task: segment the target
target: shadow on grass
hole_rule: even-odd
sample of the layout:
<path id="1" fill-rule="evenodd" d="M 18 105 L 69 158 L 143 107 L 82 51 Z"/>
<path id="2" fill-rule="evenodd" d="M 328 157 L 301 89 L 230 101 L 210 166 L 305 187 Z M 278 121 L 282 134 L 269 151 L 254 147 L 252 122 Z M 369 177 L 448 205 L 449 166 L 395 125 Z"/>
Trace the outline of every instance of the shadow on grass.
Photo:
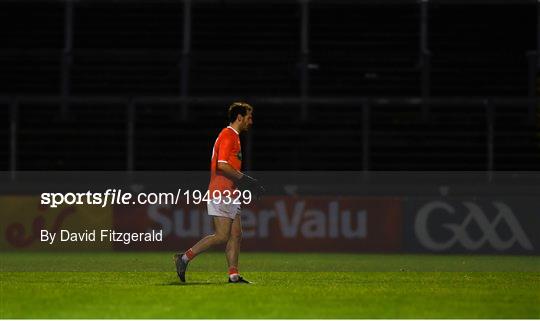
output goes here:
<path id="1" fill-rule="evenodd" d="M 228 283 L 224 282 L 213 282 L 195 281 L 183 283 L 179 281 L 174 281 L 176 282 L 170 282 L 158 284 L 158 285 L 163 286 L 186 286 L 205 285 L 215 285 L 213 286 L 220 285 L 225 285 Z"/>

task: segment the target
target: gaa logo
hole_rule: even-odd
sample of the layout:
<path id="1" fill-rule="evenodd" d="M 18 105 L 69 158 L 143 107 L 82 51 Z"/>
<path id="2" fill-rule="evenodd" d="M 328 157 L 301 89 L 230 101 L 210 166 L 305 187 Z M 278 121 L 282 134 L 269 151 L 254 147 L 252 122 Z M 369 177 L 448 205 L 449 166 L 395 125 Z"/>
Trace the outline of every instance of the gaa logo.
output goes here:
<path id="1" fill-rule="evenodd" d="M 440 226 L 448 231 L 451 236 L 445 240 L 435 239 L 428 226 L 428 219 L 436 215 L 449 214 L 456 217 L 456 208 L 448 203 L 440 201 L 433 201 L 422 206 L 418 212 L 415 221 L 415 233 L 418 240 L 424 247 L 434 251 L 443 251 L 451 248 L 457 243 L 469 250 L 478 250 L 487 243 L 494 249 L 501 251 L 507 250 L 517 243 L 524 249 L 533 251 L 533 247 L 526 234 L 510 208 L 507 204 L 500 202 L 492 202 L 497 212 L 496 216 L 491 221 L 481 208 L 476 204 L 472 202 L 463 202 L 462 204 L 468 211 L 461 222 L 457 224 L 453 223 L 445 223 Z M 497 227 L 501 224 L 505 224 L 509 231 L 510 237 L 501 237 L 497 231 Z M 474 224 L 479 228 L 480 236 L 475 238 L 471 237 L 469 227 Z"/>

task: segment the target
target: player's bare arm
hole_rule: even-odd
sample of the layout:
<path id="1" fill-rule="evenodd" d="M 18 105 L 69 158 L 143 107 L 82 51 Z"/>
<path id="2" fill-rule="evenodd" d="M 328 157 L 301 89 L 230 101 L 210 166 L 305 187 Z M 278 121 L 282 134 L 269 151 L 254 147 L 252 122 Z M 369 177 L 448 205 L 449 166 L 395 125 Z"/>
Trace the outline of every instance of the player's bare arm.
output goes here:
<path id="1" fill-rule="evenodd" d="M 217 165 L 217 169 L 219 173 L 234 181 L 239 181 L 244 175 L 244 174 L 237 170 L 227 163 L 221 162 L 220 161 Z"/>

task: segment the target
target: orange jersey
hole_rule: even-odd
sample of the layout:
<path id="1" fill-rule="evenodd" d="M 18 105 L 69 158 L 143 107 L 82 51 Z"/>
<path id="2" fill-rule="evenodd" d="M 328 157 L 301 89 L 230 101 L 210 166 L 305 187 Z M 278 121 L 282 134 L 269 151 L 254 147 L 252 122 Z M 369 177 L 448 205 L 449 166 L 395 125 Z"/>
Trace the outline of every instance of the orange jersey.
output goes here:
<path id="1" fill-rule="evenodd" d="M 239 135 L 231 126 L 229 126 L 221 131 L 216 140 L 213 148 L 211 162 L 211 177 L 209 187 L 210 195 L 215 190 L 223 191 L 227 190 L 231 191 L 235 189 L 235 185 L 232 180 L 217 172 L 217 163 L 222 162 L 227 163 L 235 169 L 239 171 L 241 170 L 241 162 L 242 158 L 241 149 L 241 145 Z"/>

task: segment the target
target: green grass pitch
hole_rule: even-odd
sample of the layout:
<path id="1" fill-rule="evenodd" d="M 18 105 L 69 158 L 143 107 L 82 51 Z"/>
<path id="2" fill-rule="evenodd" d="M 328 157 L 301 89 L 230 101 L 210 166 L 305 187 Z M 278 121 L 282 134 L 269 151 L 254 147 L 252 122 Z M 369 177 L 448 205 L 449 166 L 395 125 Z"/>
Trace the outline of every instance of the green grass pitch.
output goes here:
<path id="1" fill-rule="evenodd" d="M 147 253 L 9 253 L 1 253 L 1 289 L 0 294 L 1 318 L 492 318 L 540 318 L 540 257 L 522 256 L 404 255 L 256 253 L 242 253 L 240 258 L 242 275 L 255 283 L 250 285 L 226 284 L 225 257 L 219 252 L 206 253 L 196 258 L 189 266 L 187 284 L 181 284 L 177 278 L 172 260 L 172 253 L 159 252 Z"/>

